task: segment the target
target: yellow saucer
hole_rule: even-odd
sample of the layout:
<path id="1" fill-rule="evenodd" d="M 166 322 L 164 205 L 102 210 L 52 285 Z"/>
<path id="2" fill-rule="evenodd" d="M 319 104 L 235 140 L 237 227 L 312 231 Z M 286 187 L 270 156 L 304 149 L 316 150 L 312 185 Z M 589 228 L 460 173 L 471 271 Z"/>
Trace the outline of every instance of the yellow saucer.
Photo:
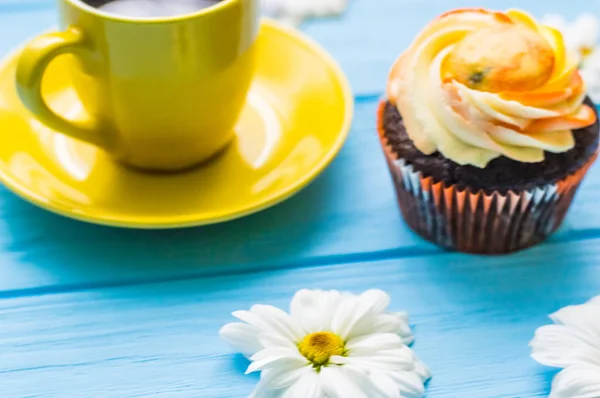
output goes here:
<path id="1" fill-rule="evenodd" d="M 125 168 L 115 163 L 103 152 L 47 128 L 22 106 L 16 94 L 14 79 L 17 53 L 10 56 L 0 65 L 0 181 L 15 193 L 39 206 L 62 215 L 94 223 L 135 228 L 170 228 L 201 225 L 231 220 L 266 208 L 284 200 L 308 184 L 328 165 L 343 145 L 351 123 L 353 99 L 347 80 L 333 59 L 316 44 L 296 31 L 265 21 L 260 31 L 258 71 L 245 108 L 236 129 L 237 139 L 219 156 L 203 166 L 185 173 L 168 175 L 146 174 Z M 45 77 L 44 94 L 56 110 L 75 116 L 80 112 L 80 106 L 70 86 L 63 59 L 58 58 L 50 67 Z"/>

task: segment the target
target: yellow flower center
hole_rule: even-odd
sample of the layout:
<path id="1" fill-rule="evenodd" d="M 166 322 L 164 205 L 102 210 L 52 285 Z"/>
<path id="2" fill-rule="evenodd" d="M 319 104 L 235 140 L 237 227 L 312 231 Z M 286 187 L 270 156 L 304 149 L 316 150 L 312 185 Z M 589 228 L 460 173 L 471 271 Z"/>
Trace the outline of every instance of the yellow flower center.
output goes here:
<path id="1" fill-rule="evenodd" d="M 316 332 L 308 335 L 300 342 L 298 346 L 300 353 L 313 363 L 316 366 L 321 366 L 327 363 L 331 356 L 343 355 L 345 351 L 344 342 L 338 335 L 330 332 Z"/>
<path id="2" fill-rule="evenodd" d="M 586 58 L 590 56 L 594 51 L 594 48 L 585 46 L 579 49 L 580 55 L 581 53 L 582 58 Z"/>

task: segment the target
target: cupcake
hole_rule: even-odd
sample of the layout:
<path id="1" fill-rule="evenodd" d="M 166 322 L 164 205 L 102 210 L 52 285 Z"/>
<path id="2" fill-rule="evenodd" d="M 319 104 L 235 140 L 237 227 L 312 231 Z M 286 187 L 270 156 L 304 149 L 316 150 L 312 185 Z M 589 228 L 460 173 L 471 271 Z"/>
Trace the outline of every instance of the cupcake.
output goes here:
<path id="1" fill-rule="evenodd" d="M 599 132 L 596 107 L 586 95 L 586 88 L 578 69 L 578 55 L 567 50 L 560 32 L 550 27 L 539 24 L 530 15 L 518 10 L 500 12 L 481 9 L 459 9 L 443 14 L 427 25 L 392 67 L 387 86 L 387 98 L 380 103 L 378 114 L 378 132 L 396 189 L 399 205 L 406 223 L 421 236 L 445 248 L 466 252 L 492 254 L 513 252 L 541 242 L 559 227 L 585 174 L 597 156 Z"/>

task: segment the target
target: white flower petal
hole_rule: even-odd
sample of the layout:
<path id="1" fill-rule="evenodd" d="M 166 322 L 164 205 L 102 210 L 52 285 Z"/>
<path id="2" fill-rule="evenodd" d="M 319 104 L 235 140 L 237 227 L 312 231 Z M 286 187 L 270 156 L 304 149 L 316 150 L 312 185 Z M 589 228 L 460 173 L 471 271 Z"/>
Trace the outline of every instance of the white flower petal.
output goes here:
<path id="1" fill-rule="evenodd" d="M 351 295 L 334 290 L 327 291 L 302 289 L 294 297 L 290 306 L 291 313 L 294 319 L 297 319 L 302 328 L 308 333 L 323 331 L 333 331 L 332 325 L 334 321 L 334 315 L 339 312 L 339 308 L 349 299 L 353 301 L 357 300 L 356 296 Z"/>
<path id="2" fill-rule="evenodd" d="M 323 398 L 324 396 L 319 375 L 314 371 L 303 374 L 298 381 L 287 390 L 282 396 L 282 398 Z"/>
<path id="3" fill-rule="evenodd" d="M 277 375 L 276 369 L 269 369 L 271 370 L 266 370 L 261 373 L 259 382 L 253 391 L 248 398 L 279 398 L 281 394 L 280 390 L 273 389 L 271 386 L 271 381 L 273 376 Z"/>
<path id="4" fill-rule="evenodd" d="M 538 329 L 535 333 L 534 339 L 529 343 L 532 350 L 531 356 L 540 363 L 549 366 L 562 368 L 573 365 L 585 363 L 596 365 L 600 365 L 600 351 L 586 333 L 568 326 L 562 325 L 547 325 Z"/>
<path id="5" fill-rule="evenodd" d="M 330 364 L 341 365 L 349 363 L 348 358 L 346 357 L 336 355 L 329 357 L 329 362 Z"/>
<path id="6" fill-rule="evenodd" d="M 394 333 L 398 334 L 406 345 L 410 345 L 414 342 L 415 338 L 413 334 L 412 330 L 408 321 L 402 321 L 402 316 L 398 314 L 392 314 L 397 317 L 401 320 L 400 326 L 400 330 Z"/>
<path id="7" fill-rule="evenodd" d="M 270 369 L 262 372 L 260 376 L 260 380 L 255 388 L 249 398 L 277 397 L 278 398 L 281 394 L 281 390 L 273 388 L 271 382 L 273 378 L 277 373 L 277 369 Z"/>
<path id="8" fill-rule="evenodd" d="M 352 339 L 347 342 L 346 347 L 349 351 L 374 352 L 372 351 L 395 349 L 404 347 L 405 345 L 402 340 L 398 335 L 391 333 L 377 333 L 363 336 Z"/>
<path id="9" fill-rule="evenodd" d="M 275 348 L 279 347 L 290 348 L 297 348 L 296 344 L 285 337 L 279 334 L 275 333 L 264 332 L 259 334 L 258 334 L 257 338 L 259 342 L 263 348 Z"/>
<path id="10" fill-rule="evenodd" d="M 333 324 L 336 313 L 337 313 L 342 305 L 348 300 L 352 301 L 356 299 L 356 296 L 344 292 L 340 292 L 335 290 L 325 292 L 325 304 L 323 308 L 323 312 L 325 318 L 322 325 L 322 330 L 333 331 Z"/>
<path id="11" fill-rule="evenodd" d="M 566 19 L 560 14 L 551 13 L 553 14 L 548 14 L 541 18 L 540 22 L 545 25 L 551 26 L 552 27 L 563 32 L 567 30 L 569 25 Z"/>
<path id="12" fill-rule="evenodd" d="M 292 341 L 300 341 L 304 334 L 299 326 L 291 316 L 281 309 L 268 305 L 254 305 L 251 309 L 252 313 L 257 315 L 268 327 L 272 331 L 286 337 Z"/>
<path id="13" fill-rule="evenodd" d="M 589 338 L 588 342 L 596 344 L 600 347 L 600 306 L 583 304 L 584 305 L 569 306 L 562 309 L 549 316 L 556 324 L 563 324 L 586 333 Z"/>
<path id="14" fill-rule="evenodd" d="M 380 352 L 376 354 L 369 353 L 359 354 L 351 354 L 347 357 L 333 357 L 329 360 L 336 364 L 349 364 L 365 372 L 369 372 L 373 370 L 400 371 L 412 371 L 417 372 L 416 365 L 418 361 L 408 347 L 404 349 L 398 349 L 387 352 Z M 423 369 L 419 369 L 419 374 L 423 373 Z"/>
<path id="15" fill-rule="evenodd" d="M 294 349 L 286 347 L 273 347 L 271 348 L 267 348 L 260 351 L 254 355 L 250 358 L 253 361 L 260 361 L 266 358 L 270 357 L 274 357 L 285 356 L 303 358 L 299 353 L 297 349 Z"/>
<path id="16" fill-rule="evenodd" d="M 330 359 L 330 363 L 338 365 L 350 365 L 362 371 L 366 372 L 370 372 L 374 365 L 365 358 L 357 357 L 350 357 L 332 356 Z"/>
<path id="17" fill-rule="evenodd" d="M 403 343 L 409 345 L 414 342 L 414 337 L 406 316 L 404 313 L 386 313 L 371 317 L 364 317 L 361 321 L 357 323 L 347 338 L 351 339 L 362 336 L 366 334 L 379 333 L 391 333 L 396 334 L 401 337 Z"/>
<path id="18" fill-rule="evenodd" d="M 262 344 L 258 341 L 258 335 L 259 329 L 255 326 L 243 323 L 230 323 L 223 326 L 219 332 L 220 337 L 234 349 L 247 357 L 250 357 L 263 348 Z"/>
<path id="19" fill-rule="evenodd" d="M 406 371 L 413 370 L 416 359 L 414 356 L 407 356 L 401 351 L 397 350 L 392 353 L 383 355 L 375 355 L 358 357 L 356 358 L 362 360 L 365 365 L 368 365 L 368 369 L 383 369 L 391 371 Z"/>
<path id="20" fill-rule="evenodd" d="M 323 387 L 323 391 L 328 398 L 369 398 L 366 392 L 362 391 L 355 383 L 352 378 L 348 377 L 341 367 L 334 366 L 332 367 L 323 367 L 319 374 Z"/>
<path id="21" fill-rule="evenodd" d="M 417 374 L 421 379 L 422 382 L 426 382 L 427 380 L 431 379 L 432 375 L 431 371 L 429 369 L 422 361 L 417 359 L 414 365 L 413 372 Z"/>
<path id="22" fill-rule="evenodd" d="M 401 398 L 400 391 L 399 387 L 392 378 L 382 372 L 372 372 L 369 378 L 379 391 L 380 395 L 386 398 Z"/>
<path id="23" fill-rule="evenodd" d="M 375 316 L 367 315 L 369 316 L 363 316 L 359 321 L 355 323 L 350 332 L 346 337 L 347 340 L 373 333 L 394 333 L 401 328 L 401 323 L 397 318 L 390 314 L 380 314 Z"/>
<path id="24" fill-rule="evenodd" d="M 381 290 L 377 289 L 372 289 L 365 292 L 360 295 L 361 305 L 361 310 L 365 313 L 369 312 L 375 315 L 383 313 L 390 304 L 390 298 L 388 294 Z"/>
<path id="25" fill-rule="evenodd" d="M 275 389 L 281 389 L 289 387 L 296 383 L 304 374 L 309 373 L 315 373 L 313 366 L 307 365 L 302 367 L 289 369 L 283 368 L 271 369 L 271 378 L 269 384 L 270 388 Z"/>
<path id="26" fill-rule="evenodd" d="M 349 297 L 344 297 L 340 302 L 337 308 L 333 314 L 331 325 L 331 330 L 345 340 L 348 336 L 348 331 L 353 324 L 353 320 L 360 304 L 359 299 L 355 296 L 351 296 Z"/>
<path id="27" fill-rule="evenodd" d="M 248 398 L 278 398 L 281 396 L 281 392 L 277 390 L 271 390 L 269 389 L 267 384 L 261 380 L 257 385 L 254 390 L 249 396 Z"/>
<path id="28" fill-rule="evenodd" d="M 348 377 L 357 385 L 359 389 L 366 393 L 369 398 L 396 398 L 395 394 L 389 395 L 388 386 L 382 386 L 377 383 L 386 381 L 382 380 L 374 379 L 370 377 L 372 373 L 368 371 L 364 371 L 350 364 L 340 368 L 345 374 Z M 394 391 L 398 392 L 398 388 L 394 388 L 390 391 Z M 393 384 L 393 381 L 389 381 Z"/>
<path id="29" fill-rule="evenodd" d="M 266 331 L 271 331 L 271 329 L 268 325 L 262 318 L 255 314 L 249 311 L 239 310 L 241 311 L 236 311 L 231 314 L 240 320 L 256 327 L 261 330 Z"/>
<path id="30" fill-rule="evenodd" d="M 428 370 L 427 372 L 428 376 L 424 378 L 414 371 L 394 371 L 378 369 L 372 366 L 374 364 L 355 358 L 336 357 L 336 363 L 344 364 L 343 369 L 354 369 L 364 375 L 369 375 L 370 382 L 362 381 L 362 389 L 368 393 L 369 398 L 374 398 L 374 396 L 380 396 L 384 398 L 391 397 L 387 395 L 390 385 L 384 378 L 391 380 L 402 398 L 412 398 L 421 397 L 424 393 L 424 382 L 430 378 Z M 352 373 L 352 380 L 361 380 L 361 378 L 357 377 L 358 373 Z"/>
<path id="31" fill-rule="evenodd" d="M 357 302 L 353 303 L 355 308 L 352 312 L 351 317 L 345 318 L 345 322 L 342 322 L 336 332 L 344 339 L 352 335 L 354 327 L 360 324 L 363 319 L 372 319 L 383 312 L 389 304 L 390 300 L 389 296 L 384 291 L 373 289 L 375 290 L 369 290 L 360 295 Z M 365 328 L 357 328 L 362 331 Z"/>
<path id="32" fill-rule="evenodd" d="M 392 314 L 394 315 L 400 319 L 401 321 L 407 325 L 409 325 L 409 315 L 407 312 L 401 311 L 403 312 L 396 312 Z"/>
<path id="33" fill-rule="evenodd" d="M 328 316 L 326 309 L 329 297 L 329 293 L 324 291 L 303 289 L 297 292 L 294 296 L 290 305 L 290 312 L 292 317 L 296 319 L 305 332 L 310 333 L 324 330 L 328 325 L 326 323 Z"/>
<path id="34" fill-rule="evenodd" d="M 422 381 L 420 376 L 413 372 L 386 372 L 387 376 L 393 380 L 400 390 L 402 398 L 421 398 L 425 393 L 424 389 L 424 385 Z"/>
<path id="35" fill-rule="evenodd" d="M 574 22 L 573 26 L 579 37 L 578 44 L 582 47 L 589 48 L 593 48 L 597 45 L 598 39 L 599 29 L 599 25 L 598 20 L 595 15 L 589 13 L 585 13 L 578 16 Z"/>
<path id="36" fill-rule="evenodd" d="M 275 348 L 271 349 L 266 349 L 259 352 L 251 358 L 252 362 L 247 369 L 246 374 L 261 370 L 269 369 L 277 367 L 287 367 L 291 368 L 295 367 L 299 368 L 308 365 L 308 360 L 302 356 L 296 351 L 290 349 L 280 348 Z"/>
<path id="37" fill-rule="evenodd" d="M 586 304 L 591 305 L 595 305 L 600 306 L 600 295 L 598 296 L 596 296 L 589 300 Z M 600 58 L 599 56 L 598 61 L 599 67 L 600 65 Z M 597 54 L 600 55 L 600 53 Z"/>
<path id="38" fill-rule="evenodd" d="M 560 372 L 553 380 L 550 398 L 595 398 L 600 397 L 600 367 L 587 365 L 576 365 L 567 368 Z"/>

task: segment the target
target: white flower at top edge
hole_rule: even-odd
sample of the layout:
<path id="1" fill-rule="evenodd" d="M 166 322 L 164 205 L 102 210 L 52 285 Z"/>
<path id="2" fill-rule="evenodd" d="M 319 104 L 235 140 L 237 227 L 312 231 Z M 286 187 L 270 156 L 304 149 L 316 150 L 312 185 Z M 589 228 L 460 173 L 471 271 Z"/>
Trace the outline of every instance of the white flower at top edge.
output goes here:
<path id="1" fill-rule="evenodd" d="M 600 103 L 600 51 L 595 51 L 587 58 L 581 69 L 581 74 L 585 82 L 588 94 L 595 103 Z"/>
<path id="2" fill-rule="evenodd" d="M 549 366 L 564 369 L 553 379 L 550 398 L 591 398 L 600 397 L 600 296 L 599 296 L 582 305 L 568 306 L 549 316 L 555 324 L 541 327 L 536 331 L 535 336 L 530 345 L 532 349 L 532 356 L 537 362 Z"/>
<path id="3" fill-rule="evenodd" d="M 409 326 L 406 313 L 386 313 L 391 298 L 381 290 L 370 290 L 358 295 L 336 291 L 300 290 L 294 296 L 288 313 L 275 307 L 266 305 L 255 305 L 248 311 L 236 311 L 232 315 L 242 321 L 225 325 L 220 332 L 222 339 L 251 360 L 247 373 L 261 371 L 261 378 L 251 398 L 418 398 L 424 395 L 424 382 L 431 377 L 429 371 L 408 346 L 414 339 Z"/>
<path id="4" fill-rule="evenodd" d="M 564 37 L 567 47 L 576 52 L 583 58 L 592 53 L 597 48 L 600 31 L 600 24 L 597 17 L 592 14 L 585 13 L 579 15 L 574 21 L 570 23 L 561 14 L 549 14 L 541 19 L 542 24 L 550 26 L 560 31 Z"/>
<path id="5" fill-rule="evenodd" d="M 305 19 L 312 17 L 323 17 L 337 15 L 341 14 L 346 8 L 348 4 L 348 0 L 262 0 L 263 11 L 270 16 L 275 17 L 292 25 L 297 25 Z"/>
<path id="6" fill-rule="evenodd" d="M 562 16 L 558 14 L 548 14 L 541 20 L 543 24 L 553 27 L 558 30 L 563 34 L 567 47 L 579 54 L 581 61 L 581 73 L 586 85 L 587 91 L 593 101 L 600 104 L 600 52 L 597 47 L 600 34 L 600 23 L 597 17 L 588 13 L 579 15 L 571 24 Z"/>

